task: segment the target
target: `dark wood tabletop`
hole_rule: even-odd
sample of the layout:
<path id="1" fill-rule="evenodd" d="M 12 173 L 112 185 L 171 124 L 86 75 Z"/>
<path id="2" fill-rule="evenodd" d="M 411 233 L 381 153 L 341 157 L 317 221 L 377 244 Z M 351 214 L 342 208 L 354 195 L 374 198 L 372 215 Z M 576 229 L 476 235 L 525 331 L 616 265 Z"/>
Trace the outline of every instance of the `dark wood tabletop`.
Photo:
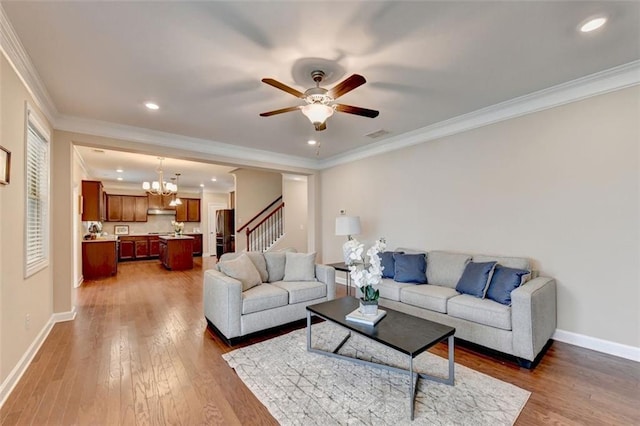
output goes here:
<path id="1" fill-rule="evenodd" d="M 439 342 L 455 333 L 455 328 L 406 314 L 387 308 L 381 308 L 387 312 L 385 317 L 374 326 L 364 325 L 352 322 L 346 320 L 345 316 L 359 307 L 359 299 L 348 296 L 317 304 L 307 306 L 307 310 L 320 317 L 336 323 L 346 328 L 413 357 L 418 355 Z"/>

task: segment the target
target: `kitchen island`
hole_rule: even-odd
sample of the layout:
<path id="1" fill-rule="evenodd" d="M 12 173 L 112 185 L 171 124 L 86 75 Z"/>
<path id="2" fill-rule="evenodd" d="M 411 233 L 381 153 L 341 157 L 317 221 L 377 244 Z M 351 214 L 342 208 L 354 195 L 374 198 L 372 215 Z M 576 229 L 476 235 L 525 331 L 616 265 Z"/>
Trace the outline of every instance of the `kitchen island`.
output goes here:
<path id="1" fill-rule="evenodd" d="M 160 260 L 165 268 L 171 270 L 184 270 L 193 268 L 193 246 L 194 238 L 189 236 L 166 236 L 162 235 L 159 236 L 160 246 Z"/>
<path id="2" fill-rule="evenodd" d="M 89 240 L 83 240 L 82 245 L 82 271 L 84 279 L 99 279 L 109 277 L 117 274 L 117 264 L 118 242 L 115 237 L 100 237 L 100 238 Z"/>

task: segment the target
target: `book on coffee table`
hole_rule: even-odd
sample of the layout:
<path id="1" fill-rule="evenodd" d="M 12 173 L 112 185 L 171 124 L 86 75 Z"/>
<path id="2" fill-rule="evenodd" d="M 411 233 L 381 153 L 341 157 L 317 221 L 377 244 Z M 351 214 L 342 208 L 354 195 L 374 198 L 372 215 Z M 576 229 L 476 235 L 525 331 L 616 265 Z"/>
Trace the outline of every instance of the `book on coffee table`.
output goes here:
<path id="1" fill-rule="evenodd" d="M 346 320 L 356 323 L 373 326 L 377 323 L 386 315 L 386 311 L 379 309 L 377 315 L 368 315 L 362 314 L 358 308 L 345 316 Z"/>

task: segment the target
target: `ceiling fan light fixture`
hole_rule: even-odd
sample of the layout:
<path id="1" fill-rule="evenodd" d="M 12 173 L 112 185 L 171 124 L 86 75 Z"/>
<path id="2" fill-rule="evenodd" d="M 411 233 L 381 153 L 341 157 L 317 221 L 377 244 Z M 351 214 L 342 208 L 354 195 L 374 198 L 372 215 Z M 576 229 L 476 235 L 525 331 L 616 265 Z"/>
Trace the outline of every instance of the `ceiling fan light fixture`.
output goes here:
<path id="1" fill-rule="evenodd" d="M 335 110 L 330 106 L 318 103 L 311 103 L 313 104 L 308 104 L 300 108 L 302 112 L 314 125 L 325 123 L 326 119 L 332 116 Z"/>

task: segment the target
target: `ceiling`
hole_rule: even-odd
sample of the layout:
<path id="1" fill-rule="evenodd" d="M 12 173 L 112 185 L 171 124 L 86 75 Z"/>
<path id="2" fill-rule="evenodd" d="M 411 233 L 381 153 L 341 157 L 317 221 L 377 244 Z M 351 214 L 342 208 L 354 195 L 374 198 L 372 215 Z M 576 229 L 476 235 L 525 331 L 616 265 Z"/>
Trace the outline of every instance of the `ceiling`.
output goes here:
<path id="1" fill-rule="evenodd" d="M 636 60 L 640 58 L 640 2 L 551 1 L 387 2 L 189 2 L 1 2 L 3 7 L 56 108 L 57 117 L 74 117 L 150 129 L 214 142 L 313 159 L 326 159 L 476 110 Z M 298 111 L 266 118 L 258 116 L 261 112 L 298 105 L 303 101 L 259 81 L 269 76 L 302 91 L 314 84 L 307 72 L 318 64 L 334 72 L 327 84 L 328 88 L 355 72 L 364 75 L 367 83 L 339 99 L 342 103 L 380 110 L 375 120 L 338 112 L 328 119 L 326 132 L 315 132 L 311 123 Z M 589 34 L 578 33 L 576 26 L 594 14 L 606 14 L 609 19 L 606 27 Z M 390 133 L 375 140 L 364 135 L 383 129 Z M 161 109 L 152 112 L 144 107 L 146 100 L 158 103 Z M 320 148 L 306 145 L 309 138 L 317 138 Z M 153 163 L 144 170 L 154 170 Z"/>
<path id="2" fill-rule="evenodd" d="M 160 164 L 158 157 L 135 153 L 126 152 L 76 145 L 75 149 L 82 159 L 85 168 L 90 177 L 101 181 L 110 188 L 125 188 L 142 190 L 142 181 L 158 181 L 158 175 L 157 170 Z M 171 182 L 171 177 L 175 177 L 175 173 L 180 173 L 179 182 L 179 191 L 197 192 L 203 190 L 209 192 L 221 192 L 226 193 L 235 189 L 234 175 L 228 174 L 235 168 L 207 163 L 170 158 L 163 158 L 162 167 L 165 182 Z"/>

